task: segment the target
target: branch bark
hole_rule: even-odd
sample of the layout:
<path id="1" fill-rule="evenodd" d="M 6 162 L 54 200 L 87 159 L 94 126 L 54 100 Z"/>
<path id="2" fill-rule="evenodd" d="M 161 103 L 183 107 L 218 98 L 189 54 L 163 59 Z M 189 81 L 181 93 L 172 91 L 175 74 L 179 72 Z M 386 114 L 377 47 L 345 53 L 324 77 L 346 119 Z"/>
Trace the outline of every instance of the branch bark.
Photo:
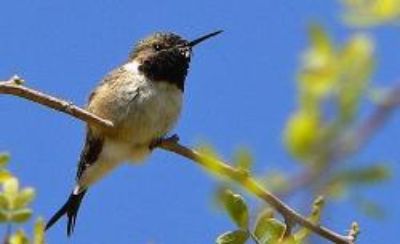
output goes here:
<path id="1" fill-rule="evenodd" d="M 262 187 L 248 172 L 231 166 L 227 163 L 215 158 L 202 154 L 197 151 L 180 144 L 177 135 L 160 141 L 157 147 L 189 159 L 215 174 L 236 182 L 250 193 L 265 201 L 284 217 L 286 221 L 298 224 L 335 243 L 346 244 L 352 244 L 355 240 L 355 235 L 351 234 L 347 235 L 341 235 L 329 229 L 312 222 L 298 213 L 270 192 Z M 15 76 L 7 81 L 0 82 L 0 94 L 5 94 L 17 96 L 40 104 L 53 109 L 70 115 L 84 122 L 110 130 L 113 130 L 113 123 L 105 119 L 99 117 L 83 109 L 76 106 L 71 103 L 46 94 L 33 89 L 28 88 L 22 85 L 23 81 L 18 77 Z"/>
<path id="2" fill-rule="evenodd" d="M 113 130 L 113 123 L 110 121 L 101 118 L 91 113 L 86 110 L 79 107 L 70 102 L 56 98 L 33 89 L 23 86 L 24 81 L 17 76 L 12 76 L 9 80 L 0 82 L 0 94 L 5 94 L 17 96 L 34 102 L 53 109 L 70 115 L 78 119 L 86 122 L 90 124 L 96 125 L 105 129 L 109 130 Z"/>

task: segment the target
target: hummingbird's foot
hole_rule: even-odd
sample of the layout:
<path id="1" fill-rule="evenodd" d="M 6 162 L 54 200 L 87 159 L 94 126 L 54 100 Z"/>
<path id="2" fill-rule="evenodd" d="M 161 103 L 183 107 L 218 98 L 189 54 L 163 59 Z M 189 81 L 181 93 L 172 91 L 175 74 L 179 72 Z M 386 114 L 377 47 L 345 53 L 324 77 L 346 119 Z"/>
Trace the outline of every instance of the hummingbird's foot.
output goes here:
<path id="1" fill-rule="evenodd" d="M 162 143 L 166 142 L 170 142 L 177 143 L 179 140 L 179 136 L 177 134 L 173 134 L 173 135 L 169 137 L 165 137 L 157 138 L 152 141 L 149 146 L 149 149 L 152 150 L 157 147 L 159 147 Z"/>
<path id="2" fill-rule="evenodd" d="M 163 141 L 167 142 L 171 142 L 176 143 L 180 140 L 179 136 L 177 134 L 173 134 L 172 136 L 164 138 Z"/>

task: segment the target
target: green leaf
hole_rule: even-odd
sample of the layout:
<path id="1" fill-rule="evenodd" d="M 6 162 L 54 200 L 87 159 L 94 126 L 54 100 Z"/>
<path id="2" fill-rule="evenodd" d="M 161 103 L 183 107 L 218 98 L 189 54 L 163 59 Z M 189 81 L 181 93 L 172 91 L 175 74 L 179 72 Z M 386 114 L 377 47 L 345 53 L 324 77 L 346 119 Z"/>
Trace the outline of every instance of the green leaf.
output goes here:
<path id="1" fill-rule="evenodd" d="M 6 166 L 10 158 L 10 156 L 6 153 L 0 153 L 0 168 L 2 168 Z"/>
<path id="2" fill-rule="evenodd" d="M 307 158 L 311 155 L 314 155 L 313 151 L 316 143 L 319 137 L 319 134 L 321 130 L 319 117 L 313 113 L 309 113 L 305 111 L 300 111 L 293 114 L 287 123 L 284 133 L 284 139 L 286 146 L 292 155 L 300 159 Z"/>
<path id="3" fill-rule="evenodd" d="M 238 194 L 234 194 L 231 190 L 226 190 L 225 193 L 224 200 L 223 198 L 225 208 L 238 227 L 245 229 L 247 229 L 249 220 L 249 215 L 247 206 L 242 196 Z"/>
<path id="4" fill-rule="evenodd" d="M 387 166 L 383 164 L 375 165 L 353 169 L 344 170 L 335 174 L 332 178 L 327 184 L 331 184 L 337 181 L 352 185 L 363 184 L 375 184 L 386 180 L 391 177 L 391 173 Z"/>
<path id="5" fill-rule="evenodd" d="M 225 208 L 224 207 L 225 193 L 229 188 L 228 184 L 224 183 L 223 183 L 219 185 L 218 185 L 214 193 L 213 201 L 215 204 L 215 205 L 219 210 L 222 209 L 224 210 Z"/>
<path id="6" fill-rule="evenodd" d="M 270 243 L 274 243 L 280 240 L 282 237 L 286 228 L 284 224 L 278 220 L 273 218 L 270 212 L 265 212 L 264 214 L 259 217 L 256 223 L 256 225 L 254 233 L 255 237 L 260 241 L 258 242 L 265 244 Z"/>
<path id="7" fill-rule="evenodd" d="M 15 199 L 18 194 L 19 186 L 18 179 L 14 177 L 11 178 L 3 183 L 3 187 L 4 193 L 5 198 L 7 199 L 8 209 L 14 209 Z"/>
<path id="8" fill-rule="evenodd" d="M 290 235 L 290 236 L 283 238 L 285 239 L 278 243 L 281 244 L 302 244 L 305 242 L 298 242 L 293 235 Z M 275 242 L 274 244 L 276 244 Z"/>
<path id="9" fill-rule="evenodd" d="M 2 209 L 6 210 L 10 208 L 9 200 L 7 198 L 4 193 L 0 193 L 0 209 Z"/>
<path id="10" fill-rule="evenodd" d="M 383 219 L 385 216 L 385 211 L 383 207 L 376 203 L 372 201 L 365 201 L 359 204 L 360 207 L 362 212 L 369 217 L 377 219 Z"/>
<path id="11" fill-rule="evenodd" d="M 249 237 L 249 233 L 247 231 L 241 230 L 238 230 L 234 231 L 230 231 L 223 234 L 218 237 L 216 241 L 217 244 L 243 244 L 247 241 Z"/>
<path id="12" fill-rule="evenodd" d="M 315 24 L 310 27 L 309 35 L 310 39 L 310 46 L 303 55 L 300 72 L 298 77 L 300 92 L 300 101 L 302 109 L 307 108 L 309 109 L 317 107 L 319 101 L 331 93 L 334 86 L 338 79 L 338 62 L 336 53 L 329 36 L 320 25 Z"/>
<path id="13" fill-rule="evenodd" d="M 381 220 L 385 218 L 386 214 L 385 209 L 376 202 L 372 200 L 366 198 L 357 194 L 353 194 L 351 198 L 352 202 L 357 206 L 362 213 L 369 217 Z"/>
<path id="14" fill-rule="evenodd" d="M 223 168 L 219 162 L 220 158 L 217 153 L 211 145 L 203 144 L 202 144 L 195 148 L 198 152 L 197 159 L 201 164 L 201 165 L 205 167 L 208 171 L 220 176 L 223 176 L 224 166 Z"/>
<path id="15" fill-rule="evenodd" d="M 203 143 L 196 147 L 196 150 L 202 154 L 204 154 L 208 156 L 209 157 L 215 158 L 219 158 L 218 154 L 215 150 L 212 145 L 204 143 Z"/>
<path id="16" fill-rule="evenodd" d="M 330 38 L 322 26 L 316 23 L 313 23 L 309 28 L 309 33 L 310 41 L 313 47 L 318 50 L 322 52 L 332 52 L 332 44 Z"/>
<path id="17" fill-rule="evenodd" d="M 44 237 L 45 231 L 45 224 L 43 219 L 39 218 L 35 223 L 34 230 L 33 244 L 44 244 L 45 242 L 45 235 Z"/>
<path id="18" fill-rule="evenodd" d="M 15 208 L 22 208 L 27 206 L 32 201 L 35 196 L 35 191 L 33 188 L 29 187 L 28 187 L 26 188 L 25 188 L 21 191 L 18 194 L 15 200 L 14 205 L 15 203 Z"/>
<path id="19" fill-rule="evenodd" d="M 17 223 L 21 223 L 25 222 L 30 219 L 30 218 L 32 215 L 32 210 L 28 209 L 20 209 L 22 210 L 13 211 L 12 215 L 11 216 L 11 221 Z"/>
<path id="20" fill-rule="evenodd" d="M 377 25 L 395 23 L 400 20 L 400 1 L 396 0 L 381 0 L 377 1 L 365 0 L 344 0 L 340 2 L 342 2 L 346 8 L 343 18 L 346 23 L 353 26 L 360 27 L 373 27 Z"/>
<path id="21" fill-rule="evenodd" d="M 323 193 L 328 195 L 332 197 L 342 197 L 350 187 L 358 185 L 371 185 L 383 182 L 391 177 L 391 173 L 387 165 L 382 163 L 370 166 L 343 170 L 336 173 L 332 175 L 330 179 L 328 179 L 324 186 Z"/>
<path id="22" fill-rule="evenodd" d="M 267 207 L 265 208 L 259 213 L 257 217 L 257 222 L 256 220 L 257 224 L 261 219 L 265 219 L 265 218 L 269 219 L 274 218 L 274 211 L 271 207 Z"/>
<path id="23" fill-rule="evenodd" d="M 348 186 L 345 182 L 338 180 L 333 180 L 325 185 L 322 191 L 325 196 L 333 198 L 338 199 L 345 197 L 348 192 Z"/>
<path id="24" fill-rule="evenodd" d="M 241 148 L 235 152 L 234 157 L 234 164 L 239 168 L 245 170 L 250 171 L 254 160 L 249 150 L 245 148 Z"/>
<path id="25" fill-rule="evenodd" d="M 8 180 L 9 180 L 13 177 L 12 174 L 7 171 L 3 169 L 0 172 L 0 184 L 2 184 Z"/>
<path id="26" fill-rule="evenodd" d="M 272 192 L 284 192 L 289 188 L 291 184 L 288 180 L 289 178 L 287 175 L 280 171 L 271 169 L 266 174 L 266 175 L 261 178 L 260 179 L 260 183 L 265 186 Z"/>
<path id="27" fill-rule="evenodd" d="M 353 36 L 339 53 L 340 69 L 341 80 L 338 91 L 338 101 L 340 119 L 344 122 L 349 122 L 354 119 L 360 103 L 360 99 L 364 92 L 373 70 L 374 64 L 373 54 L 374 46 L 372 40 L 367 36 L 358 34 Z"/>
<path id="28" fill-rule="evenodd" d="M 29 244 L 29 240 L 23 230 L 18 230 L 15 234 L 10 237 L 9 243 L 12 244 Z"/>
<path id="29" fill-rule="evenodd" d="M 8 216 L 7 211 L 0 209 L 0 223 L 7 222 L 8 222 Z"/>
<path id="30" fill-rule="evenodd" d="M 15 197 L 17 195 L 19 188 L 18 178 L 13 177 L 3 183 L 3 187 L 5 195 L 8 197 Z"/>

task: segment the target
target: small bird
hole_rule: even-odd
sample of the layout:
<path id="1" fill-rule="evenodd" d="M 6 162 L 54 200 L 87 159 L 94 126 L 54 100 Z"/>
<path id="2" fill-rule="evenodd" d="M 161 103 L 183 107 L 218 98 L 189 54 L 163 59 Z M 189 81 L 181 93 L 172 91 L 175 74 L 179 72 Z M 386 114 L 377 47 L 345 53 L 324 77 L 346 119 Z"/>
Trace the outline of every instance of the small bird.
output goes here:
<path id="1" fill-rule="evenodd" d="M 68 237 L 73 233 L 80 205 L 89 187 L 95 183 L 123 162 L 141 162 L 151 153 L 153 143 L 162 138 L 171 130 L 180 115 L 185 82 L 192 54 L 192 48 L 201 42 L 222 32 L 216 31 L 191 41 L 187 41 L 177 34 L 166 32 L 158 32 L 144 39 L 137 44 L 126 62 L 109 73 L 100 83 L 89 96 L 87 110 L 114 123 L 114 128 L 111 132 L 92 125 L 87 126 L 86 140 L 79 161 L 76 178 L 76 184 L 66 203 L 51 217 L 46 226 L 46 230 L 55 224 L 64 215 L 68 217 L 67 232 Z"/>

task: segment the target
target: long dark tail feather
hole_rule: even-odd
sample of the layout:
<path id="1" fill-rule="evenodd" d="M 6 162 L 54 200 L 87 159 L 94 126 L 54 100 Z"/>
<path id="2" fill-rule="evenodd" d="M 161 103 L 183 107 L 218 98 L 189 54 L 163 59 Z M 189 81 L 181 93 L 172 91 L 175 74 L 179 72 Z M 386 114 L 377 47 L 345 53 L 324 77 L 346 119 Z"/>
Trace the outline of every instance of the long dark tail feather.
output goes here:
<path id="1" fill-rule="evenodd" d="M 66 202 L 51 218 L 47 223 L 45 229 L 47 230 L 53 226 L 60 218 L 66 214 L 68 218 L 67 231 L 67 236 L 71 236 L 74 230 L 75 225 L 79 208 L 83 198 L 85 195 L 87 190 L 85 190 L 77 194 L 71 193 L 71 194 Z"/>

